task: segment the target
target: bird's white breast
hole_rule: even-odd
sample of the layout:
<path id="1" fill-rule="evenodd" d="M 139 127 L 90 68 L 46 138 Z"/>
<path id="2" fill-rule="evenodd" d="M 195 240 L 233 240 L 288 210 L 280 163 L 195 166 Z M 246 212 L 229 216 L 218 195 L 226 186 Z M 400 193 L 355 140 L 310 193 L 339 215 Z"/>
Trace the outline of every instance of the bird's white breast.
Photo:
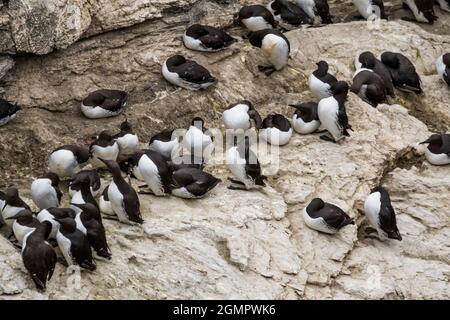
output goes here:
<path id="1" fill-rule="evenodd" d="M 316 218 L 311 218 L 307 212 L 306 207 L 303 211 L 303 217 L 306 225 L 310 228 L 317 231 L 323 232 L 329 234 L 335 234 L 338 230 L 335 229 L 328 226 L 328 225 L 322 217 Z"/>
<path id="2" fill-rule="evenodd" d="M 238 104 L 232 108 L 224 111 L 223 114 L 223 119 L 226 129 L 241 129 L 245 130 L 249 129 L 251 124 L 250 122 L 250 118 L 248 114 L 249 107 L 244 104 Z"/>
<path id="3" fill-rule="evenodd" d="M 308 80 L 309 87 L 311 91 L 316 98 L 321 99 L 329 97 L 332 95 L 330 91 L 330 86 L 329 84 L 324 82 L 319 79 L 318 79 L 312 72 L 309 77 L 309 82 Z"/>
<path id="4" fill-rule="evenodd" d="M 45 209 L 39 212 L 37 216 L 37 220 L 40 222 L 47 221 L 51 223 L 52 225 L 52 227 L 49 238 L 56 239 L 56 235 L 59 225 L 60 224 L 56 221 L 55 221 L 53 216 Z"/>
<path id="5" fill-rule="evenodd" d="M 443 154 L 435 154 L 433 153 L 427 148 L 425 152 L 426 159 L 432 164 L 435 165 L 443 165 L 450 164 L 450 156 L 446 154 L 442 153 Z"/>
<path id="6" fill-rule="evenodd" d="M 282 131 L 277 128 L 271 127 L 273 128 L 265 128 L 260 130 L 260 137 L 262 138 L 272 145 L 276 145 L 280 146 L 284 145 L 288 143 L 292 135 L 293 131 L 291 127 L 288 131 Z"/>
<path id="7" fill-rule="evenodd" d="M 155 195 L 160 196 L 165 195 L 160 175 L 157 167 L 153 161 L 146 155 L 144 155 L 140 158 L 139 165 L 139 170 L 144 180 Z"/>
<path id="8" fill-rule="evenodd" d="M 105 118 L 115 116 L 121 113 L 122 109 L 116 110 L 118 111 L 113 111 L 107 110 L 99 106 L 91 107 L 93 106 L 85 106 L 82 102 L 81 106 L 81 110 L 84 115 L 88 118 L 93 119 Z"/>
<path id="9" fill-rule="evenodd" d="M 155 151 L 159 152 L 161 154 L 166 158 L 170 158 L 172 153 L 172 151 L 177 149 L 179 144 L 177 139 L 173 139 L 173 140 L 165 142 L 157 140 L 155 140 L 150 144 L 149 149 Z"/>
<path id="10" fill-rule="evenodd" d="M 45 209 L 52 207 L 58 207 L 59 203 L 56 191 L 52 184 L 51 179 L 37 179 L 32 182 L 31 188 L 31 195 L 33 200 L 40 210 Z"/>
<path id="11" fill-rule="evenodd" d="M 302 118 L 296 116 L 298 115 L 294 114 L 292 123 L 295 131 L 300 134 L 309 134 L 315 132 L 320 127 L 321 123 L 317 120 L 313 120 L 309 122 L 304 122 Z"/>
<path id="12" fill-rule="evenodd" d="M 24 226 L 18 223 L 15 219 L 12 227 L 14 234 L 15 238 L 17 239 L 20 246 L 22 246 L 23 240 L 26 234 L 33 232 L 36 228 L 32 228 L 30 227 Z"/>
<path id="13" fill-rule="evenodd" d="M 58 230 L 56 235 L 56 239 L 61 252 L 63 255 L 68 265 L 74 265 L 71 252 L 71 241 L 67 238 Z"/>
<path id="14" fill-rule="evenodd" d="M 49 158 L 49 171 L 55 173 L 61 177 L 70 177 L 78 172 L 80 169 L 76 158 L 72 152 L 68 150 L 59 150 L 52 153 Z"/>
<path id="15" fill-rule="evenodd" d="M 253 32 L 265 29 L 269 29 L 273 27 L 262 17 L 258 16 L 259 17 L 251 17 L 246 19 L 242 19 L 242 23 L 246 26 L 246 28 Z"/>
<path id="16" fill-rule="evenodd" d="M 272 34 L 267 34 L 263 39 L 261 48 L 271 64 L 275 67 L 276 70 L 280 70 L 286 66 L 288 61 L 290 52 L 289 51 L 289 47 L 286 41 L 282 38 L 276 35 Z"/>
<path id="17" fill-rule="evenodd" d="M 380 229 L 380 223 L 379 216 L 381 205 L 381 196 L 380 192 L 374 192 L 368 196 L 365 202 L 364 207 L 365 214 L 367 218 L 372 226 L 373 227 L 378 230 Z"/>

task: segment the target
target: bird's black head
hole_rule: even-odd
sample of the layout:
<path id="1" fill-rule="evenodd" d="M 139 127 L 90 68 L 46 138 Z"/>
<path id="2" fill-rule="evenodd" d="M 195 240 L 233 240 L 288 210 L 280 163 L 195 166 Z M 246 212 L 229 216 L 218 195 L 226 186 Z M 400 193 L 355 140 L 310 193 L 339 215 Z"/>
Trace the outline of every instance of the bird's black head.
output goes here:
<path id="1" fill-rule="evenodd" d="M 376 59 L 376 58 L 372 52 L 366 51 L 367 52 L 363 52 L 359 57 L 359 61 L 362 65 L 363 68 L 367 68 L 372 69 L 375 67 Z"/>
<path id="2" fill-rule="evenodd" d="M 204 126 L 204 120 L 200 117 L 194 117 L 191 122 L 191 125 L 196 127 L 199 128 L 203 128 Z"/>
<path id="3" fill-rule="evenodd" d="M 11 187 L 7 189 L 5 193 L 5 199 L 7 203 L 12 202 L 16 199 L 19 198 L 19 193 L 17 188 Z"/>
<path id="4" fill-rule="evenodd" d="M 132 127 L 131 123 L 129 123 L 126 119 L 125 121 L 121 123 L 120 128 L 121 132 L 130 132 L 132 131 Z"/>
<path id="5" fill-rule="evenodd" d="M 188 29 L 190 34 L 193 34 L 199 37 L 204 36 L 208 34 L 207 30 L 201 25 L 199 24 L 192 24 Z"/>
<path id="6" fill-rule="evenodd" d="M 312 212 L 317 211 L 323 208 L 325 204 L 323 200 L 319 198 L 314 198 L 306 208 L 306 210 L 308 213 Z"/>
<path id="7" fill-rule="evenodd" d="M 317 67 L 317 72 L 319 76 L 324 76 L 328 73 L 329 67 L 328 63 L 327 62 L 322 60 L 317 63 L 316 64 L 318 68 Z"/>
<path id="8" fill-rule="evenodd" d="M 181 55 L 175 55 L 171 57 L 167 60 L 167 63 L 168 65 L 177 66 L 184 64 L 186 61 L 186 59 Z"/>
<path id="9" fill-rule="evenodd" d="M 345 96 L 347 95 L 349 90 L 349 86 L 347 82 L 343 81 L 339 81 L 331 85 L 331 92 L 332 92 L 334 96 Z"/>
<path id="10" fill-rule="evenodd" d="M 442 135 L 438 134 L 433 134 L 426 140 L 420 143 L 421 144 L 425 144 L 436 145 L 441 145 L 442 143 Z"/>
<path id="11" fill-rule="evenodd" d="M 44 175 L 44 178 L 46 178 L 50 180 L 51 180 L 52 184 L 52 186 L 58 186 L 60 180 L 58 175 L 52 172 L 49 172 Z"/>
<path id="12" fill-rule="evenodd" d="M 265 30 L 259 30 L 261 31 L 250 32 L 248 36 L 249 41 L 251 44 L 253 46 L 261 48 L 262 44 L 262 41 L 266 33 Z"/>

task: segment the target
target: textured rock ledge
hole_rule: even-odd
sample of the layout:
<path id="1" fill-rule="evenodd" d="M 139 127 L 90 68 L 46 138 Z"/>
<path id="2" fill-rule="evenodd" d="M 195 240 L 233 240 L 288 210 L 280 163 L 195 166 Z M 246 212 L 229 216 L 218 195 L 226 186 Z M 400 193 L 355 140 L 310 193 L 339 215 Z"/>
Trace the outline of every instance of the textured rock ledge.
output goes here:
<path id="1" fill-rule="evenodd" d="M 181 16 L 141 24 L 131 28 L 93 37 L 76 43 L 65 50 L 40 57 L 18 57 L 14 68 L 5 77 L 6 98 L 18 101 L 25 108 L 17 119 L 0 129 L 0 179 L 0 188 L 14 181 L 30 204 L 29 186 L 34 176 L 40 174 L 49 151 L 61 143 L 84 142 L 104 128 L 115 129 L 124 117 L 95 121 L 84 119 L 79 110 L 79 102 L 86 93 L 99 87 L 112 87 L 131 91 L 131 98 L 126 114 L 144 142 L 150 135 L 166 126 L 185 127 L 194 114 L 205 116 L 210 127 L 221 124 L 221 111 L 230 103 L 243 98 L 251 99 L 264 115 L 272 111 L 292 115 L 286 104 L 311 99 L 305 80 L 318 59 L 327 59 L 339 78 L 351 80 L 354 54 L 364 50 L 401 50 L 413 60 L 424 79 L 426 95 L 413 104 L 410 97 L 400 95 L 396 102 L 405 105 L 416 118 L 400 105 L 382 105 L 375 110 L 351 94 L 348 103 L 348 114 L 355 131 L 350 139 L 338 145 L 321 141 L 317 135 L 305 136 L 295 135 L 288 146 L 280 150 L 280 172 L 270 178 L 267 192 L 231 192 L 223 182 L 206 199 L 195 201 L 141 196 L 145 223 L 142 227 L 131 227 L 107 220 L 106 226 L 113 257 L 111 263 L 99 262 L 95 273 L 82 272 L 79 290 L 71 285 L 76 279 L 59 264 L 45 294 L 38 294 L 23 267 L 19 253 L 4 237 L 0 237 L 0 298 L 116 298 L 160 299 L 169 298 L 263 298 L 269 299 L 340 298 L 448 298 L 449 217 L 447 200 L 438 197 L 449 192 L 448 167 L 438 168 L 423 164 L 423 150 L 416 145 L 430 134 L 426 125 L 417 119 L 443 127 L 447 125 L 449 92 L 434 74 L 434 60 L 448 45 L 449 37 L 430 34 L 411 24 L 403 22 L 386 22 L 378 30 L 354 34 L 366 23 L 358 22 L 288 32 L 293 50 L 290 66 L 269 78 L 259 75 L 256 66 L 261 60 L 260 53 L 244 42 L 239 42 L 229 51 L 208 56 L 187 51 L 181 46 L 180 37 L 189 17 Z M 381 180 L 391 192 L 393 203 L 399 214 L 399 227 L 404 236 L 403 242 L 386 242 L 365 238 L 362 206 L 367 192 Z M 174 52 L 181 52 L 209 67 L 220 80 L 216 88 L 198 94 L 177 90 L 161 79 L 159 63 Z M 316 195 L 339 205 L 359 221 L 357 226 L 349 226 L 336 236 L 321 235 L 303 225 L 301 210 Z M 230 172 L 223 166 L 215 165 L 208 169 L 224 181 Z"/>

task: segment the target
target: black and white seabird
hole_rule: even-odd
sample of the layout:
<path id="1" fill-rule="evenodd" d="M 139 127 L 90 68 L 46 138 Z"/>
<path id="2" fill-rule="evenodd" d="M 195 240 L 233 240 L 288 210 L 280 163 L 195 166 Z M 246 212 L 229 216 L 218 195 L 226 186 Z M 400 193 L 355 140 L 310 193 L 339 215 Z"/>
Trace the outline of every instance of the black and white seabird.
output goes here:
<path id="1" fill-rule="evenodd" d="M 61 219 L 70 217 L 71 218 L 75 219 L 76 215 L 75 211 L 73 209 L 69 208 L 50 208 L 42 210 L 37 214 L 37 220 L 42 223 L 42 222 L 46 221 L 50 222 L 52 226 L 49 237 L 56 240 L 56 236 L 58 228 L 59 228 L 59 223 L 54 219 Z"/>
<path id="2" fill-rule="evenodd" d="M 208 173 L 196 168 L 182 168 L 172 173 L 172 195 L 182 198 L 190 199 L 194 199 L 203 197 L 219 183 L 220 179 L 215 178 L 214 176 Z"/>
<path id="3" fill-rule="evenodd" d="M 311 91 L 316 98 L 321 99 L 326 98 L 332 96 L 332 92 L 330 90 L 331 86 L 338 81 L 334 76 L 328 73 L 329 67 L 328 63 L 325 61 L 321 61 L 317 63 L 317 69 L 310 74 L 308 83 Z"/>
<path id="4" fill-rule="evenodd" d="M 80 176 L 76 176 L 76 178 L 72 180 L 71 185 L 74 189 L 79 189 L 73 195 L 71 199 L 71 203 L 75 204 L 79 204 L 90 203 L 97 207 L 99 207 L 96 200 L 91 191 L 91 181 L 89 175 L 82 175 Z M 71 205 L 71 208 L 77 213 L 80 211 L 78 207 Z"/>
<path id="5" fill-rule="evenodd" d="M 267 6 L 268 9 L 273 15 L 278 22 L 286 23 L 293 26 L 297 26 L 305 24 L 313 24 L 314 21 L 306 14 L 302 8 L 291 2 L 287 0 L 272 0 Z"/>
<path id="6" fill-rule="evenodd" d="M 232 185 L 228 188 L 233 189 L 243 189 L 248 190 L 263 187 L 265 186 L 264 180 L 268 178 L 261 173 L 261 166 L 255 153 L 250 148 L 249 136 L 245 136 L 244 141 L 237 145 L 237 136 L 234 141 L 235 145 L 227 150 L 226 155 L 226 162 L 235 179 L 230 179 Z"/>
<path id="7" fill-rule="evenodd" d="M 375 17 L 379 19 L 387 19 L 385 12 L 385 10 L 383 0 L 353 0 L 354 5 L 356 6 L 361 16 L 365 19 L 373 19 L 373 17 Z"/>
<path id="8" fill-rule="evenodd" d="M 366 200 L 364 206 L 365 214 L 372 227 L 375 228 L 378 233 L 380 240 L 386 240 L 386 238 L 395 239 L 401 241 L 402 238 L 397 226 L 395 212 L 391 204 L 391 201 L 388 192 L 383 187 L 379 186 L 372 190 Z"/>
<path id="9" fill-rule="evenodd" d="M 148 150 L 136 152 L 128 161 L 130 166 L 132 167 L 132 171 L 135 177 L 140 180 L 146 182 L 146 187 L 148 187 L 155 196 L 163 196 L 170 193 L 170 183 L 171 174 L 170 169 L 162 155 L 156 151 Z"/>
<path id="10" fill-rule="evenodd" d="M 81 106 L 81 110 L 84 115 L 88 118 L 96 119 L 110 117 L 119 115 L 123 110 L 126 105 L 128 97 L 127 93 L 123 91 L 115 90 L 101 89 L 91 93 L 82 101 Z"/>
<path id="11" fill-rule="evenodd" d="M 260 115 L 249 100 L 243 100 L 239 102 L 231 105 L 227 107 L 223 114 L 223 118 L 224 124 L 226 129 L 239 130 L 247 131 L 252 125 L 252 120 L 256 129 L 260 129 L 262 125 L 262 120 Z"/>
<path id="12" fill-rule="evenodd" d="M 120 132 L 113 136 L 119 146 L 119 153 L 118 160 L 121 161 L 128 159 L 128 157 L 132 155 L 139 150 L 140 145 L 139 144 L 139 140 L 138 135 L 134 133 L 131 124 L 127 121 L 123 121 L 120 126 Z"/>
<path id="13" fill-rule="evenodd" d="M 30 210 L 25 209 L 20 211 L 13 216 L 6 218 L 9 220 L 13 220 L 14 222 L 12 228 L 14 235 L 18 242 L 19 246 L 22 246 L 24 238 L 27 234 L 35 230 L 39 226 L 40 222 L 35 218 Z"/>
<path id="14" fill-rule="evenodd" d="M 209 71 L 206 68 L 192 60 L 189 60 L 180 55 L 174 55 L 165 61 L 162 67 L 162 74 L 167 81 L 177 86 L 191 90 L 196 90 L 205 89 L 216 83 L 217 79 L 211 75 Z"/>
<path id="15" fill-rule="evenodd" d="M 355 62 L 355 66 L 357 70 L 364 68 L 372 70 L 382 79 L 387 90 L 387 94 L 392 97 L 395 97 L 394 87 L 391 75 L 389 70 L 380 60 L 376 58 L 374 54 L 368 51 L 362 53 L 356 58 Z"/>
<path id="16" fill-rule="evenodd" d="M 273 72 L 278 71 L 282 69 L 287 65 L 290 54 L 290 45 L 289 41 L 280 31 L 273 29 L 266 29 L 258 31 L 250 33 L 249 38 L 250 43 L 254 46 L 260 48 L 270 64 L 271 65 L 265 66 L 258 66 L 259 71 L 264 73 L 266 76 L 270 76 Z"/>
<path id="17" fill-rule="evenodd" d="M 262 128 L 259 133 L 260 137 L 272 145 L 282 146 L 288 143 L 292 135 L 293 131 L 290 123 L 288 119 L 281 114 L 271 113 L 263 120 Z"/>
<path id="18" fill-rule="evenodd" d="M 174 129 L 166 129 L 151 137 L 149 144 L 149 149 L 155 151 L 159 152 L 165 159 L 170 159 L 174 151 L 178 149 L 179 143 L 179 137 L 174 134 Z"/>
<path id="19" fill-rule="evenodd" d="M 303 217 L 306 224 L 309 228 L 319 231 L 324 233 L 333 234 L 337 233 L 340 229 L 350 224 L 355 224 L 354 219 L 349 217 L 343 210 L 333 204 L 324 202 L 321 198 L 314 198 L 310 203 L 303 211 Z"/>
<path id="20" fill-rule="evenodd" d="M 6 190 L 3 210 L 1 212 L 4 221 L 11 229 L 15 219 L 7 219 L 14 216 L 21 211 L 25 209 L 27 210 L 31 210 L 29 206 L 20 198 L 19 193 L 17 188 L 11 187 Z"/>
<path id="21" fill-rule="evenodd" d="M 49 222 L 44 221 L 42 224 L 41 222 L 34 231 L 26 235 L 23 242 L 22 251 L 22 259 L 25 267 L 30 274 L 38 290 L 45 290 L 47 281 L 50 281 L 57 261 L 57 256 L 52 246 L 47 241 L 52 227 Z"/>
<path id="22" fill-rule="evenodd" d="M 198 117 L 194 117 L 191 122 L 191 124 L 184 137 L 183 142 L 185 146 L 189 153 L 198 157 L 203 157 L 206 153 L 210 153 L 214 147 L 213 141 L 214 139 L 208 128 L 205 127 L 203 118 Z"/>
<path id="23" fill-rule="evenodd" d="M 449 12 L 450 12 L 450 0 L 437 0 L 437 2 L 442 10 Z"/>
<path id="24" fill-rule="evenodd" d="M 429 144 L 425 152 L 426 159 L 433 165 L 443 165 L 450 164 L 450 134 L 433 134 L 430 138 L 425 141 L 421 142 L 421 144 Z"/>
<path id="25" fill-rule="evenodd" d="M 436 66 L 437 72 L 442 79 L 450 86 L 450 53 L 446 53 L 438 58 L 436 62 Z"/>
<path id="26" fill-rule="evenodd" d="M 90 159 L 89 150 L 84 147 L 75 145 L 65 145 L 56 149 L 50 154 L 48 164 L 49 171 L 57 174 L 60 178 L 64 178 L 71 177 L 80 171 L 80 165 L 84 164 Z"/>
<path id="27" fill-rule="evenodd" d="M 271 12 L 265 7 L 261 5 L 251 5 L 247 6 L 243 6 L 240 10 L 237 18 L 234 23 L 239 23 L 245 26 L 249 31 L 253 32 L 266 29 L 275 28 L 278 24 L 275 19 Z"/>
<path id="28" fill-rule="evenodd" d="M 48 172 L 43 176 L 33 181 L 31 185 L 31 196 L 34 202 L 40 210 L 46 209 L 52 207 L 58 207 L 60 203 L 62 197 L 62 193 L 59 188 L 59 179 L 58 175 L 52 172 Z"/>
<path id="29" fill-rule="evenodd" d="M 288 105 L 296 109 L 293 116 L 292 124 L 295 131 L 300 134 L 309 134 L 314 132 L 318 130 L 321 124 L 318 115 L 318 103 L 312 102 L 306 102 L 308 103 L 294 104 Z"/>
<path id="30" fill-rule="evenodd" d="M 137 223 L 142 224 L 143 220 L 141 216 L 139 198 L 136 192 L 130 184 L 128 184 L 122 176 L 119 165 L 115 161 L 102 160 L 108 168 L 113 178 L 108 188 L 108 197 L 113 211 L 121 222 L 126 223 Z"/>
<path id="31" fill-rule="evenodd" d="M 21 110 L 21 107 L 16 104 L 13 104 L 3 99 L 0 99 L 0 126 L 3 126 L 16 117 L 17 113 Z"/>
<path id="32" fill-rule="evenodd" d="M 103 191 L 99 199 L 99 211 L 107 215 L 111 216 L 115 215 L 113 210 L 112 209 L 111 204 L 109 200 L 108 191 L 109 186 L 107 186 Z"/>
<path id="33" fill-rule="evenodd" d="M 379 104 L 386 102 L 387 98 L 387 90 L 381 77 L 372 70 L 364 68 L 361 68 L 354 73 L 353 79 L 353 83 L 350 90 L 356 94 L 364 101 L 370 104 L 375 107 Z"/>
<path id="34" fill-rule="evenodd" d="M 394 85 L 400 90 L 408 92 L 412 92 L 418 94 L 422 94 L 421 81 L 419 76 L 416 71 L 415 67 L 409 59 L 403 55 L 399 53 L 388 52 L 384 52 L 381 56 L 381 60 L 383 64 L 387 67 L 391 74 L 392 80 Z"/>
<path id="35" fill-rule="evenodd" d="M 331 88 L 332 96 L 321 100 L 318 105 L 318 115 L 322 126 L 332 135 L 332 139 L 326 135 L 322 135 L 320 138 L 324 140 L 337 142 L 338 141 L 346 136 L 350 136 L 347 130 L 352 130 L 346 113 L 345 102 L 347 98 L 349 87 L 345 81 L 338 81 L 337 83 L 333 84 Z"/>
<path id="36" fill-rule="evenodd" d="M 309 17 L 318 23 L 327 24 L 332 24 L 332 18 L 330 12 L 329 6 L 327 0 L 296 0 L 297 5 L 301 7 Z"/>
<path id="37" fill-rule="evenodd" d="M 80 185 L 76 183 L 74 185 L 73 181 L 78 181 L 83 180 L 87 178 L 89 180 L 90 184 L 90 190 L 92 194 L 93 197 L 96 197 L 100 190 L 101 186 L 101 182 L 100 177 L 97 171 L 98 170 L 92 169 L 94 170 L 84 170 L 80 171 L 75 175 L 72 178 L 69 184 L 69 193 L 72 197 L 77 191 L 80 191 Z"/>
<path id="38" fill-rule="evenodd" d="M 183 36 L 183 42 L 185 46 L 189 49 L 198 51 L 209 52 L 216 52 L 224 49 L 228 47 L 237 40 L 232 37 L 224 31 L 217 28 L 198 24 L 193 24 L 187 28 Z"/>
<path id="39" fill-rule="evenodd" d="M 77 228 L 76 220 L 69 218 L 55 219 L 60 225 L 56 237 L 59 248 L 69 266 L 78 265 L 83 268 L 92 271 L 96 270 L 96 265 L 93 259 L 90 245 L 86 235 Z"/>
<path id="40" fill-rule="evenodd" d="M 109 132 L 105 130 L 101 132 L 97 139 L 91 144 L 89 149 L 91 156 L 91 162 L 94 167 L 99 168 L 104 168 L 104 163 L 100 159 L 107 160 L 117 161 L 119 153 L 119 144 Z"/>
<path id="41" fill-rule="evenodd" d="M 409 8 L 412 12 L 415 18 L 415 21 L 424 23 L 433 24 L 439 18 L 435 14 L 433 5 L 434 5 L 433 0 L 402 0 L 403 8 Z M 408 17 L 401 18 L 407 21 L 412 21 L 412 19 Z"/>
<path id="42" fill-rule="evenodd" d="M 82 210 L 77 216 L 75 220 L 77 224 L 77 228 L 81 231 L 86 235 L 90 245 L 95 251 L 98 256 L 103 258 L 110 259 L 111 257 L 111 253 L 109 247 L 107 243 L 105 229 L 102 224 L 98 221 L 98 217 L 100 214 L 99 210 L 93 205 L 89 203 L 85 204 L 73 204 Z"/>

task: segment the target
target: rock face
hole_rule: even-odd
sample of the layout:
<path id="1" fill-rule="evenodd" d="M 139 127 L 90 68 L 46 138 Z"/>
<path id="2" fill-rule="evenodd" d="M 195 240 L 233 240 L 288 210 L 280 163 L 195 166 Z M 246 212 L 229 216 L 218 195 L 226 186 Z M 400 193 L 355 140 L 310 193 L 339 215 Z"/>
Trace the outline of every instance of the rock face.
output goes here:
<path id="1" fill-rule="evenodd" d="M 264 116 L 270 112 L 279 112 L 291 117 L 290 103 L 314 100 L 307 87 L 307 78 L 319 59 L 328 60 L 332 72 L 340 79 L 352 81 L 354 56 L 366 49 L 378 54 L 385 50 L 401 51 L 413 61 L 422 77 L 425 94 L 421 97 L 400 94 L 392 104 L 373 108 L 350 93 L 346 109 L 354 131 L 349 138 L 337 144 L 321 141 L 318 134 L 306 136 L 294 135 L 289 144 L 279 150 L 279 171 L 269 170 L 277 156 L 262 157 L 263 170 L 270 176 L 266 190 L 244 192 L 228 190 L 225 182 L 230 173 L 220 159 L 206 169 L 224 181 L 204 199 L 191 201 L 168 197 L 140 196 L 145 224 L 133 227 L 107 220 L 105 224 L 113 258 L 110 262 L 99 262 L 95 273 L 69 271 L 59 262 L 45 293 L 38 293 L 24 268 L 18 251 L 0 235 L 0 295 L 4 298 L 172 299 L 181 298 L 266 299 L 349 298 L 354 299 L 449 298 L 450 217 L 448 197 L 441 196 L 450 193 L 449 167 L 433 167 L 424 162 L 423 149 L 417 145 L 435 130 L 448 130 L 450 91 L 435 74 L 434 59 L 449 47 L 449 36 L 434 34 L 411 23 L 396 21 L 384 22 L 365 32 L 366 22 L 351 22 L 287 32 L 292 48 L 290 66 L 268 78 L 257 72 L 257 65 L 264 61 L 260 52 L 242 39 L 226 52 L 208 55 L 187 51 L 179 40 L 185 25 L 193 21 L 208 22 L 216 15 L 215 24 L 229 27 L 236 1 L 166 1 L 111 1 L 113 7 L 130 9 L 106 12 L 100 1 L 61 1 L 60 9 L 69 3 L 83 4 L 89 21 L 81 34 L 69 33 L 63 37 L 48 37 L 48 46 L 27 44 L 44 49 L 40 54 L 64 47 L 86 35 L 90 37 L 46 56 L 16 56 L 16 65 L 4 78 L 6 99 L 20 103 L 24 109 L 15 120 L 0 129 L 0 188 L 15 184 L 30 205 L 29 186 L 34 177 L 43 172 L 48 154 L 53 148 L 66 143 L 85 143 L 105 128 L 116 131 L 125 117 L 133 124 L 145 147 L 150 135 L 166 127 L 186 127 L 194 115 L 204 116 L 209 127 L 221 128 L 221 113 L 227 105 L 242 99 L 251 100 Z M 366 237 L 363 204 L 369 190 L 381 182 L 390 192 L 404 241 L 381 241 Z M 174 53 L 181 53 L 208 67 L 219 80 L 218 85 L 202 93 L 175 89 L 160 77 L 161 62 Z M 318 196 L 341 207 L 357 220 L 357 225 L 344 228 L 338 235 L 330 236 L 308 229 L 302 219 L 302 209 L 314 198 Z M 83 117 L 79 109 L 80 100 L 89 92 L 104 87 L 130 91 L 129 105 L 122 117 L 91 121 Z M 334 1 L 331 8 L 344 12 L 348 2 Z M 155 19 L 123 30 L 93 35 L 151 19 Z M 229 29 L 235 37 L 244 33 L 238 27 Z M 38 18 L 35 25 L 48 26 Z"/>

